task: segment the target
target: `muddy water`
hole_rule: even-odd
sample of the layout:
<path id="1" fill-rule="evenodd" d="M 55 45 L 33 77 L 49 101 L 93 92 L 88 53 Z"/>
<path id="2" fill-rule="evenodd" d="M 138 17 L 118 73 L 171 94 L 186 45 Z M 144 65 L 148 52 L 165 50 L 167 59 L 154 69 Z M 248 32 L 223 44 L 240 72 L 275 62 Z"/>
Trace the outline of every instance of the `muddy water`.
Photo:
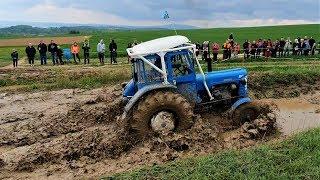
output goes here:
<path id="1" fill-rule="evenodd" d="M 299 98 L 291 99 L 272 99 L 271 101 L 277 105 L 279 109 L 278 114 L 277 122 L 280 128 L 280 132 L 281 130 L 284 135 L 289 135 L 298 132 L 310 129 L 311 128 L 320 127 L 320 112 L 319 114 L 320 106 L 320 93 L 318 93 L 313 95 L 303 96 Z"/>

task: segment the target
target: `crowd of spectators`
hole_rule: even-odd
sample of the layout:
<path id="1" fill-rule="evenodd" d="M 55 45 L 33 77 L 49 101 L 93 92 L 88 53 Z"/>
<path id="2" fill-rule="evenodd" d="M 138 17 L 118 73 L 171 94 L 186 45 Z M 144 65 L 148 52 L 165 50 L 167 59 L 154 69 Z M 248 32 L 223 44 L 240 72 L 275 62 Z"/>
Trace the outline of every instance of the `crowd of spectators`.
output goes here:
<path id="1" fill-rule="evenodd" d="M 75 64 L 81 63 L 80 53 L 82 48 L 84 64 L 90 64 L 90 51 L 91 47 L 88 39 L 85 39 L 82 46 L 75 42 L 69 48 L 63 49 L 53 40 L 48 44 L 45 44 L 44 41 L 40 41 L 39 45 L 36 47 L 31 43 L 29 43 L 25 50 L 27 57 L 29 65 L 34 67 L 35 59 L 38 52 L 41 65 L 47 65 L 48 58 L 51 58 L 53 65 L 62 65 L 66 63 L 69 63 L 71 58 L 73 58 Z M 110 59 L 110 64 L 117 64 L 117 43 L 112 39 L 109 45 Z M 106 47 L 102 39 L 97 45 L 97 51 L 100 63 L 103 65 L 105 60 L 105 55 Z M 11 54 L 14 68 L 18 66 L 19 54 L 15 48 Z M 66 59 L 66 61 L 63 60 Z"/>
<path id="2" fill-rule="evenodd" d="M 222 59 L 225 60 L 233 58 L 238 58 L 239 54 L 243 54 L 244 60 L 251 58 L 253 59 L 262 57 L 267 59 L 270 58 L 286 57 L 291 56 L 305 56 L 314 55 L 317 48 L 316 40 L 312 37 L 309 38 L 306 36 L 303 38 L 298 37 L 291 42 L 290 36 L 286 39 L 282 37 L 282 38 L 274 40 L 268 39 L 259 39 L 251 41 L 247 40 L 241 45 L 234 40 L 233 34 L 230 34 L 229 38 L 220 46 L 217 42 L 211 43 L 211 48 L 209 48 L 210 45 L 209 41 L 205 41 L 201 44 L 197 43 L 196 44 L 197 49 L 196 54 L 198 57 L 201 53 L 202 60 L 206 60 L 211 59 L 214 61 L 218 60 L 217 56 L 221 53 L 222 55 Z M 213 58 L 209 58 L 212 51 Z"/>
<path id="3" fill-rule="evenodd" d="M 212 61 L 218 61 L 220 53 L 224 61 L 233 58 L 238 58 L 240 54 L 243 54 L 243 59 L 245 60 L 251 58 L 253 59 L 261 57 L 267 59 L 272 58 L 292 56 L 305 56 L 314 55 L 317 48 L 316 40 L 312 37 L 308 38 L 307 35 L 303 38 L 298 37 L 292 41 L 289 37 L 286 39 L 282 38 L 274 40 L 268 39 L 259 39 L 251 41 L 247 40 L 241 45 L 235 41 L 234 35 L 232 33 L 222 45 L 216 42 L 210 43 L 210 41 L 205 41 L 201 44 L 197 42 L 196 45 L 196 56 L 201 55 L 202 59 L 207 61 L 210 69 Z M 90 64 L 90 53 L 91 47 L 88 39 L 85 39 L 82 46 L 75 42 L 71 45 L 70 49 L 62 49 L 53 39 L 49 44 L 45 44 L 44 41 L 40 41 L 39 45 L 35 48 L 30 42 L 25 50 L 29 64 L 34 67 L 35 58 L 38 51 L 41 65 L 46 65 L 47 63 L 48 55 L 51 59 L 53 65 L 62 65 L 69 62 L 73 58 L 75 64 L 81 63 L 80 52 L 82 50 L 84 60 L 84 64 Z M 104 65 L 105 59 L 106 46 L 103 39 L 97 44 L 96 51 L 101 65 Z M 117 64 L 117 52 L 118 48 L 117 43 L 113 40 L 111 40 L 109 46 L 110 60 L 110 64 Z M 14 67 L 18 66 L 19 53 L 14 49 L 11 55 Z M 134 42 L 128 44 L 127 48 L 130 48 L 138 44 L 136 40 Z M 130 58 L 128 55 L 128 63 L 130 63 Z M 68 61 L 64 61 L 65 58 Z"/>

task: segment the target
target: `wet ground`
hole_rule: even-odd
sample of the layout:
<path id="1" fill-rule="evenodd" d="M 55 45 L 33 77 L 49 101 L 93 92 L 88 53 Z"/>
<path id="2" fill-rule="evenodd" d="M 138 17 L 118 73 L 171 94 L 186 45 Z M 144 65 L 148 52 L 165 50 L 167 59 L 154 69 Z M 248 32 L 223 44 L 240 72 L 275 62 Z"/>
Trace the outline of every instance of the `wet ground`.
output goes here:
<path id="1" fill-rule="evenodd" d="M 178 159 L 212 153 L 230 148 L 240 149 L 252 146 L 272 139 L 273 123 L 275 116 L 269 121 L 273 111 L 277 107 L 267 105 L 274 103 L 279 106 L 278 114 L 280 118 L 278 122 L 285 134 L 289 134 L 299 128 L 305 127 L 316 126 L 317 111 L 320 101 L 319 93 L 302 97 L 297 99 L 271 99 L 261 100 L 260 105 L 265 110 L 264 115 L 253 124 L 249 124 L 245 127 L 234 127 L 229 120 L 221 116 L 206 113 L 197 116 L 194 126 L 188 131 L 178 134 L 172 133 L 166 136 L 155 137 L 143 142 L 131 135 L 128 130 L 125 122 L 118 120 L 122 112 L 121 97 L 121 88 L 116 86 L 91 90 L 65 90 L 45 92 L 10 94 L 0 93 L 0 179 L 62 179 L 95 178 L 137 168 L 142 166 L 160 164 Z M 298 120 L 303 117 L 305 126 L 297 125 Z M 299 102 L 304 108 L 299 109 Z M 308 121 L 310 116 L 313 121 Z"/>
<path id="2" fill-rule="evenodd" d="M 278 110 L 278 115 L 277 122 L 280 128 L 280 130 L 284 135 L 288 135 L 312 128 L 320 127 L 320 92 L 317 92 L 310 95 L 303 95 L 297 98 L 285 99 L 271 99 L 266 101 L 275 103 L 278 107 L 279 111 Z"/>

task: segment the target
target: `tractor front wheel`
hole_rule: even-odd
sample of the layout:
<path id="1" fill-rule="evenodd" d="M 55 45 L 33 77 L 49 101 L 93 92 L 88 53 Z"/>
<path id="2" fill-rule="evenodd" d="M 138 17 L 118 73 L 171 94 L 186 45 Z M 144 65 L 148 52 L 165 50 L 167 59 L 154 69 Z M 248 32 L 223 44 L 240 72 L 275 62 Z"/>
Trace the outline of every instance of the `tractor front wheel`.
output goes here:
<path id="1" fill-rule="evenodd" d="M 258 118 L 259 114 L 260 114 L 260 110 L 259 109 L 255 104 L 251 103 L 246 103 L 237 108 L 234 112 L 233 117 L 233 121 L 234 125 L 239 126 L 240 126 L 246 122 L 251 122 Z"/>
<path id="2" fill-rule="evenodd" d="M 155 133 L 166 133 L 170 131 L 182 131 L 187 129 L 191 127 L 193 123 L 194 117 L 193 113 L 193 109 L 188 100 L 181 95 L 170 91 L 166 92 L 159 92 L 151 93 L 138 103 L 138 106 L 134 109 L 132 118 L 131 127 L 136 133 L 142 137 L 147 137 Z"/>

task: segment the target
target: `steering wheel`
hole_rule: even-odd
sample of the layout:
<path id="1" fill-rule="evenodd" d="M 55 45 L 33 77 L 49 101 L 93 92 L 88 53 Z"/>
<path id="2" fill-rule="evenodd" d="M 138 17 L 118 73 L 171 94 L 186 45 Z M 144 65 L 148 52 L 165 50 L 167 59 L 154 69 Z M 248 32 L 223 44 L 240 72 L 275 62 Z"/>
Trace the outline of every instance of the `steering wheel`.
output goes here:
<path id="1" fill-rule="evenodd" d="M 185 74 L 185 68 L 180 64 L 173 64 L 174 72 L 177 74 Z"/>

